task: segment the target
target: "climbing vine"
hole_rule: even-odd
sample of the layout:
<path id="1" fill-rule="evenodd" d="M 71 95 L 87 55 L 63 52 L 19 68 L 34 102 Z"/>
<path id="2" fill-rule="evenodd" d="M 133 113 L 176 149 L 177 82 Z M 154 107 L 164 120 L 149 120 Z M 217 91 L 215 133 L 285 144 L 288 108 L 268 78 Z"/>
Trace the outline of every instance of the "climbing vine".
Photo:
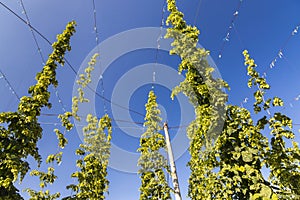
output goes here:
<path id="1" fill-rule="evenodd" d="M 227 97 L 222 88 L 228 88 L 227 83 L 220 79 L 214 79 L 212 73 L 214 70 L 208 63 L 206 58 L 210 53 L 203 49 L 197 47 L 199 31 L 197 28 L 187 25 L 183 18 L 183 14 L 177 8 L 175 0 L 168 0 L 168 9 L 170 13 L 167 19 L 167 24 L 172 26 L 167 29 L 166 38 L 171 38 L 174 40 L 172 44 L 173 48 L 169 53 L 177 55 L 182 59 L 178 71 L 185 74 L 185 79 L 179 86 L 175 87 L 172 94 L 172 99 L 176 95 L 181 92 L 187 96 L 194 107 L 195 111 L 195 120 L 193 120 L 187 129 L 187 134 L 190 139 L 190 145 L 189 150 L 191 158 L 188 164 L 190 168 L 191 172 L 189 180 L 189 195 L 191 199 L 201 199 L 206 198 L 205 191 L 213 188 L 208 188 L 209 182 L 215 180 L 211 177 L 216 175 L 212 170 L 216 167 L 217 161 L 212 151 L 212 146 L 214 141 L 222 131 L 225 114 L 225 104 Z"/>
<path id="2" fill-rule="evenodd" d="M 74 195 L 63 199 L 94 199 L 100 200 L 105 199 L 105 194 L 108 190 L 109 182 L 107 178 L 107 170 L 110 153 L 112 130 L 111 120 L 106 113 L 99 121 L 95 116 L 88 114 L 86 118 L 87 125 L 83 129 L 84 143 L 76 150 L 76 154 L 81 157 L 84 157 L 77 160 L 76 164 L 79 170 L 71 174 L 71 177 L 77 179 L 78 184 L 72 184 L 66 187 L 76 193 Z M 78 96 L 74 96 L 72 100 L 72 115 L 75 120 L 81 120 L 81 116 L 77 115 L 79 103 L 89 103 L 88 99 L 84 97 L 84 90 L 92 80 L 91 79 L 91 74 L 95 67 L 98 54 L 92 55 L 92 57 L 84 74 L 80 74 L 77 83 L 80 87 L 78 89 Z"/>
<path id="3" fill-rule="evenodd" d="M 179 11 L 176 5 L 176 0 L 167 0 L 169 15 L 167 19 L 168 30 L 165 37 L 173 39 L 171 54 L 177 55 L 182 59 L 177 71 L 186 77 L 178 86 L 173 89 L 172 98 L 181 93 L 185 94 L 195 109 L 195 118 L 187 128 L 187 135 L 190 140 L 189 152 L 191 157 L 187 165 L 190 169 L 188 195 L 192 200 L 205 199 L 300 199 L 300 150 L 292 129 L 292 119 L 280 112 L 271 113 L 274 107 L 282 107 L 285 103 L 278 97 L 267 98 L 267 91 L 271 88 L 266 79 L 256 70 L 256 64 L 247 51 L 243 52 L 249 78 L 248 87 L 254 90 L 254 98 L 253 111 L 234 105 L 226 105 L 228 99 L 224 89 L 230 89 L 225 80 L 214 78 L 213 74 L 214 70 L 207 61 L 209 51 L 197 47 L 200 31 L 195 27 L 188 25 L 184 19 L 183 13 Z M 49 86 L 57 87 L 56 72 L 58 64 L 64 65 L 64 57 L 66 52 L 71 50 L 70 39 L 75 31 L 75 22 L 70 22 L 62 34 L 57 35 L 57 41 L 52 45 L 53 50 L 41 72 L 36 75 L 36 84 L 30 87 L 28 96 L 23 96 L 20 100 L 17 111 L 0 113 L 0 197 L 5 200 L 16 199 L 23 199 L 14 184 L 19 179 L 21 183 L 25 176 L 30 171 L 30 166 L 27 160 L 28 156 L 32 156 L 40 167 L 42 160 L 36 143 L 43 137 L 43 130 L 38 120 L 42 109 L 46 107 L 51 108 Z M 76 163 L 78 170 L 71 175 L 77 182 L 66 187 L 76 193 L 62 199 L 104 199 L 109 185 L 107 170 L 109 161 L 112 133 L 112 127 L 111 120 L 106 113 L 100 120 L 94 115 L 78 116 L 79 103 L 88 103 L 89 101 L 84 95 L 84 90 L 91 81 L 91 74 L 96 64 L 97 53 L 89 62 L 84 74 L 79 75 L 78 83 L 78 96 L 74 96 L 72 100 L 72 110 L 58 116 L 65 130 L 54 129 L 57 136 L 59 151 L 48 156 L 45 163 L 50 165 L 45 173 L 37 169 L 31 170 L 30 175 L 39 177 L 41 190 L 26 189 L 32 200 L 37 199 L 47 200 L 60 198 L 60 192 L 52 194 L 46 187 L 57 179 L 54 165 L 59 165 L 62 161 L 63 154 L 61 150 L 67 145 L 68 141 L 63 132 L 71 130 L 74 126 L 71 120 L 81 120 L 85 116 L 87 124 L 83 129 L 84 141 L 75 152 L 79 157 Z M 168 164 L 161 152 L 165 147 L 165 142 L 161 132 L 161 119 L 154 92 L 150 91 L 146 108 L 145 126 L 146 130 L 140 138 L 140 158 L 138 163 L 140 167 L 139 174 L 141 179 L 140 200 L 155 199 L 170 199 L 172 190 L 167 183 L 166 176 L 169 172 Z M 263 169 L 268 169 L 269 174 L 268 178 L 262 174 Z"/>
<path id="4" fill-rule="evenodd" d="M 146 109 L 146 113 L 144 126 L 146 127 L 146 131 L 142 135 L 140 139 L 140 147 L 138 150 L 141 154 L 138 163 L 140 167 L 139 173 L 141 177 L 140 196 L 140 200 L 157 200 L 161 199 L 164 200 L 171 199 L 170 194 L 171 189 L 168 184 L 165 176 L 165 172 L 169 174 L 169 167 L 166 158 L 162 155 L 160 151 L 165 149 L 166 145 L 164 137 L 159 131 L 162 129 L 161 126 L 160 110 L 158 109 L 158 105 L 156 101 L 156 97 L 154 91 L 150 91 L 147 104 L 145 105 Z"/>
<path id="5" fill-rule="evenodd" d="M 110 145 L 112 129 L 111 125 L 111 121 L 107 114 L 105 115 L 99 120 L 95 117 L 89 114 L 86 120 L 88 125 L 83 128 L 84 134 L 84 142 L 86 143 L 80 145 L 80 148 L 76 150 L 76 154 L 84 157 L 84 158 L 77 160 L 77 166 L 80 170 L 72 174 L 72 177 L 77 179 L 78 183 L 77 185 L 72 184 L 66 187 L 76 192 L 75 196 L 68 199 L 76 198 L 77 199 L 97 199 L 101 200 L 105 199 L 105 194 L 108 190 L 108 186 L 109 182 L 106 177 L 107 173 L 108 161 L 110 153 Z"/>
<path id="6" fill-rule="evenodd" d="M 292 141 L 293 147 L 286 147 L 285 140 L 294 138 L 291 119 L 281 113 L 272 113 L 268 110 L 273 106 L 283 106 L 283 101 L 277 97 L 265 99 L 266 91 L 271 88 L 255 69 L 256 65 L 249 55 L 247 51 L 243 52 L 249 77 L 248 87 L 258 86 L 254 96 L 255 101 L 253 107 L 254 113 L 259 113 L 264 109 L 269 116 L 264 116 L 255 122 L 247 109 L 232 105 L 225 106 L 227 99 L 222 89 L 229 86 L 222 80 L 212 78 L 213 69 L 207 64 L 206 57 L 210 52 L 196 47 L 199 33 L 198 28 L 187 25 L 183 18 L 183 14 L 177 9 L 175 0 L 167 0 L 170 13 L 167 21 L 171 26 L 167 32 L 166 37 L 174 40 L 172 44 L 173 48 L 169 53 L 179 55 L 181 60 L 178 71 L 185 74 L 185 80 L 173 90 L 173 96 L 181 92 L 187 96 L 195 109 L 195 119 L 186 130 L 190 140 L 190 146 L 189 150 L 191 157 L 188 165 L 191 170 L 189 181 L 189 197 L 194 200 L 199 199 L 294 199 L 299 197 L 299 157 L 299 148 L 296 142 Z M 270 168 L 270 175 L 267 181 L 262 174 L 263 168 Z M 271 128 L 270 136 L 264 135 L 266 126 Z"/>
<path id="7" fill-rule="evenodd" d="M 30 154 L 38 163 L 40 165 L 42 159 L 38 152 L 37 142 L 41 139 L 43 130 L 38 121 L 42 108 L 45 107 L 51 108 L 51 104 L 49 103 L 50 93 L 48 89 L 50 85 L 57 86 L 56 73 L 57 64 L 64 65 L 64 58 L 65 52 L 72 50 L 69 44 L 71 37 L 75 31 L 75 22 L 69 22 L 62 34 L 57 35 L 57 41 L 52 45 L 53 50 L 41 72 L 37 74 L 36 79 L 37 83 L 29 88 L 28 93 L 29 91 L 30 96 L 23 96 L 20 100 L 17 111 L 13 112 L 6 112 L 0 113 L 0 123 L 5 125 L 0 127 L 1 134 L 0 147 L 1 154 L 0 157 L 0 190 L 1 196 L 5 199 L 22 199 L 17 190 L 13 184 L 19 177 L 21 182 L 30 168 L 29 163 L 25 160 Z M 48 172 L 51 174 L 52 169 Z"/>

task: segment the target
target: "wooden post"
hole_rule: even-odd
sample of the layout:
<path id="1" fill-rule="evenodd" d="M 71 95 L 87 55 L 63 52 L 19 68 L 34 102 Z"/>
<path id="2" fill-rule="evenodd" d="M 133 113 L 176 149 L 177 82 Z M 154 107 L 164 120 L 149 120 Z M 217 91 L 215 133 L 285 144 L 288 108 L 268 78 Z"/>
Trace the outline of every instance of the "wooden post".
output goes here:
<path id="1" fill-rule="evenodd" d="M 164 123 L 165 140 L 166 142 L 167 149 L 170 165 L 171 174 L 173 186 L 174 187 L 175 199 L 176 200 L 182 200 L 179 186 L 178 177 L 177 175 L 175 163 L 172 149 L 170 139 L 168 130 L 168 126 L 167 123 Z"/>

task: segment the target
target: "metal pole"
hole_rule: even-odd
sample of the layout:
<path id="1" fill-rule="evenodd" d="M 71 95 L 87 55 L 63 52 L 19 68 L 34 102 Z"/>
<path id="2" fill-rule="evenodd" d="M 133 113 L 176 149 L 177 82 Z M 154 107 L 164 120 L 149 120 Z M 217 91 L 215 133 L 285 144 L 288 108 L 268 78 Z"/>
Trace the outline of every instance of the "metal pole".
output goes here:
<path id="1" fill-rule="evenodd" d="M 165 137 L 167 149 L 170 165 L 172 181 L 174 189 L 175 200 L 182 200 L 179 186 L 178 177 L 177 175 L 175 163 L 172 149 L 170 139 L 168 130 L 168 126 L 167 123 L 164 123 L 164 127 Z"/>

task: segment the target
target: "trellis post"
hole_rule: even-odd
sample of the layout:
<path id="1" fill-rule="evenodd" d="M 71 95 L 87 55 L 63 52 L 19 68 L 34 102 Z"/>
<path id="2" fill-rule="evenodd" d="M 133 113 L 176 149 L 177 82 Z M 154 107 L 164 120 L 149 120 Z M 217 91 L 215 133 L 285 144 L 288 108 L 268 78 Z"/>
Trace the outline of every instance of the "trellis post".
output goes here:
<path id="1" fill-rule="evenodd" d="M 168 124 L 166 123 L 164 123 L 164 128 L 165 138 L 167 149 L 168 156 L 169 158 L 171 174 L 172 181 L 174 189 L 175 200 L 182 200 L 179 185 L 178 178 L 175 163 L 172 148 L 169 135 L 168 128 Z"/>

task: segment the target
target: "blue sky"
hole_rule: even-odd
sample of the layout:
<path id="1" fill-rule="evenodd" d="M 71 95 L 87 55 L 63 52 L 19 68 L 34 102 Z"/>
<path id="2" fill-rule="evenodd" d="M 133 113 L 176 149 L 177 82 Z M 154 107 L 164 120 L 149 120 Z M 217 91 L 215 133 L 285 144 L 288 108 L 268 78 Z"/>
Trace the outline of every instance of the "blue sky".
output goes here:
<path id="1" fill-rule="evenodd" d="M 243 0 L 237 16 L 234 21 L 234 28 L 230 29 L 228 41 L 224 41 L 240 0 L 192 0 L 188 1 L 178 0 L 178 8 L 185 13 L 185 18 L 189 24 L 196 24 L 200 30 L 199 43 L 211 52 L 211 57 L 215 62 L 221 75 L 230 85 L 229 97 L 230 103 L 240 105 L 246 97 L 250 101 L 243 106 L 251 109 L 251 100 L 253 91 L 247 88 L 246 69 L 243 65 L 242 50 L 247 49 L 258 65 L 258 70 L 262 73 L 266 72 L 268 81 L 271 85 L 271 91 L 267 94 L 281 96 L 285 100 L 286 105 L 283 111 L 293 118 L 295 123 L 300 125 L 299 112 L 300 104 L 295 98 L 300 94 L 299 79 L 300 74 L 299 61 L 300 38 L 299 33 L 292 36 L 292 32 L 300 23 L 300 2 L 296 0 Z M 93 6 L 92 1 L 64 0 L 65 1 L 23 0 L 24 4 L 32 25 L 47 37 L 51 42 L 55 41 L 55 36 L 63 30 L 66 23 L 71 20 L 77 20 L 76 33 L 71 41 L 72 51 L 66 56 L 77 72 L 87 56 L 96 46 L 94 29 Z M 33 84 L 35 75 L 42 67 L 42 62 L 30 31 L 28 27 L 0 5 L 0 68 L 19 96 L 27 95 L 27 87 Z M 111 0 L 109 1 L 96 1 L 97 27 L 99 31 L 99 39 L 100 43 L 122 32 L 133 29 L 147 27 L 160 27 L 162 16 L 163 1 L 155 0 L 148 1 L 144 0 Z M 149 63 L 163 64 L 175 69 L 179 61 L 177 57 L 169 56 L 167 52 L 160 50 L 156 59 L 157 49 L 142 49 L 127 53 L 114 60 L 103 75 L 104 85 L 104 94 L 106 98 L 112 99 L 114 90 L 119 80 L 137 66 Z M 123 172 L 113 169 L 109 169 L 110 190 L 107 199 L 111 200 L 122 199 L 138 199 L 139 178 L 136 174 Z M 55 184 L 49 188 L 53 191 L 60 191 L 63 197 L 71 193 L 63 188 L 66 184 L 74 183 L 69 176 L 76 168 L 74 151 L 81 142 L 79 135 L 75 129 L 67 134 L 69 145 L 65 148 L 63 162 L 57 169 L 59 178 Z M 179 116 L 181 112 L 178 99 L 172 102 L 169 98 L 170 94 L 170 88 L 155 84 L 155 91 L 158 97 L 158 103 L 164 107 L 166 117 L 171 127 L 181 126 Z M 144 127 L 130 123 L 119 126 L 114 121 L 113 144 L 133 154 L 138 146 L 138 138 L 124 133 L 123 129 L 130 130 L 135 133 L 142 132 Z M 66 109 L 70 109 L 75 75 L 68 66 L 58 68 L 57 74 L 59 83 L 58 92 Z M 58 121 L 55 117 L 43 116 L 40 121 L 51 124 L 44 124 L 44 137 L 39 143 L 40 151 L 43 156 L 57 151 L 56 137 L 52 130 Z M 147 94 L 151 88 L 151 83 L 139 86 L 130 96 L 129 105 L 124 105 L 140 113 L 145 113 L 144 108 L 147 98 Z M 11 92 L 3 77 L 0 81 L 0 90 L 2 95 L 0 99 L 0 111 L 6 111 L 15 110 L 18 102 L 16 96 Z M 176 160 L 183 200 L 187 194 L 188 167 L 185 166 L 188 160 L 188 152 Z M 58 113 L 63 112 L 54 90 L 50 89 L 53 93 L 51 100 L 53 104 L 53 110 L 44 109 L 43 113 Z M 18 1 L 0 0 L 23 18 L 22 9 Z M 38 189 L 38 179 L 27 176 L 20 188 L 32 187 Z M 51 47 L 41 38 L 37 35 L 37 40 L 45 58 L 51 51 Z M 95 98 L 96 115 L 100 117 L 103 113 L 103 100 Z M 143 117 L 134 113 L 130 112 L 131 119 L 123 119 L 118 116 L 113 116 L 114 119 L 143 122 Z M 177 134 L 184 134 L 184 129 L 171 128 L 170 132 L 172 139 Z M 157 72 L 157 83 L 161 75 L 157 65 L 152 69 Z M 119 50 L 121 45 L 110 46 L 110 51 Z M 146 73 L 137 79 L 151 77 L 153 73 Z M 123 105 L 124 99 L 114 99 L 115 103 Z M 294 126 L 298 142 L 300 137 L 298 132 L 299 126 Z M 106 102 L 108 113 L 112 115 L 110 103 Z M 270 69 L 270 64 L 277 57 L 274 68 Z M 100 83 L 96 89 L 100 94 L 102 90 Z M 282 50 L 283 58 L 277 56 L 280 49 Z M 171 81 L 174 77 L 166 75 Z M 183 148 L 177 145 L 174 149 Z M 138 41 L 123 41 L 131 43 Z M 32 168 L 36 167 L 33 162 Z M 220 50 L 222 56 L 219 58 Z"/>

